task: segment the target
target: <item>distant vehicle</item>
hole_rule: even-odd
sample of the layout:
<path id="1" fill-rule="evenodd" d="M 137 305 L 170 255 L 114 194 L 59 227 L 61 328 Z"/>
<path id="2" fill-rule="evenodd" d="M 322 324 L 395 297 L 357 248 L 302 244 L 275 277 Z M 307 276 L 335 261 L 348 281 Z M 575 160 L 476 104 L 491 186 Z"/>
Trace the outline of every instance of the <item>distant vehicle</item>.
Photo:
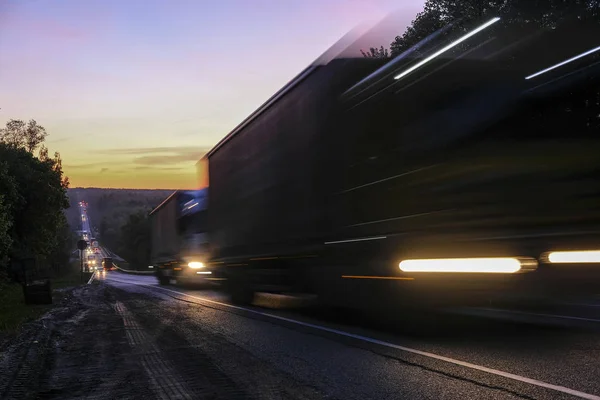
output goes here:
<path id="1" fill-rule="evenodd" d="M 160 284 L 168 284 L 172 279 L 179 280 L 207 282 L 213 272 L 207 267 L 208 249 L 206 211 L 207 193 L 205 189 L 197 191 L 176 191 L 150 213 L 152 229 L 151 263 L 155 268 L 155 273 Z"/>
<path id="2" fill-rule="evenodd" d="M 112 258 L 108 257 L 104 257 L 102 261 L 102 267 L 104 271 L 110 271 L 113 267 L 113 262 Z"/>

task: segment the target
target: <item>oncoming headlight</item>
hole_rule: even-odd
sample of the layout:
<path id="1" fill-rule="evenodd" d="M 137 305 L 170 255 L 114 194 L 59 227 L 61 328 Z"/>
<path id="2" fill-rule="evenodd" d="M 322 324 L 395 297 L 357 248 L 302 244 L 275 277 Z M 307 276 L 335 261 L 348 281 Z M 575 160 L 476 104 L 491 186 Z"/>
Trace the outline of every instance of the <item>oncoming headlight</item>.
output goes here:
<path id="1" fill-rule="evenodd" d="M 189 262 L 187 266 L 193 269 L 197 269 L 204 268 L 204 264 L 201 262 Z"/>

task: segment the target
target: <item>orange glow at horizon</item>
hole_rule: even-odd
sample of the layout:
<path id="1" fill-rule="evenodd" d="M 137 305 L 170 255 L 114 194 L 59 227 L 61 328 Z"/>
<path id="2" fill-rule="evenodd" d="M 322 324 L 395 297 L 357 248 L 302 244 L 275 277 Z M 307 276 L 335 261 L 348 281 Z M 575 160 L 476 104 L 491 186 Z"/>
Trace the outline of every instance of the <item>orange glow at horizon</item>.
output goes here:
<path id="1" fill-rule="evenodd" d="M 110 170 L 103 173 L 99 173 L 95 171 L 70 171 L 67 166 L 64 170 L 65 174 L 69 179 L 71 188 L 80 187 L 85 187 L 140 189 L 198 189 L 198 180 L 194 168 L 184 169 L 180 171 L 161 171 L 161 169 L 118 173 L 111 173 Z"/>

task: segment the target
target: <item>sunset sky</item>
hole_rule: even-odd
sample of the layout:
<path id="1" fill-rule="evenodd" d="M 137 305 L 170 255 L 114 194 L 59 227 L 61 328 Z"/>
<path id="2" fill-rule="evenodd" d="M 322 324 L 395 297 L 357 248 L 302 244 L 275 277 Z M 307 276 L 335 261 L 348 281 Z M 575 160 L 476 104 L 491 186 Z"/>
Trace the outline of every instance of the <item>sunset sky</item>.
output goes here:
<path id="1" fill-rule="evenodd" d="M 60 151 L 71 187 L 192 188 L 197 184 L 194 164 L 203 154 L 277 90 L 357 24 L 399 9 L 408 23 L 422 7 L 425 0 L 88 0 L 0 0 L 0 127 L 10 119 L 35 119 L 48 130 L 47 144 L 51 152 Z M 399 35 L 405 26 L 398 26 Z"/>

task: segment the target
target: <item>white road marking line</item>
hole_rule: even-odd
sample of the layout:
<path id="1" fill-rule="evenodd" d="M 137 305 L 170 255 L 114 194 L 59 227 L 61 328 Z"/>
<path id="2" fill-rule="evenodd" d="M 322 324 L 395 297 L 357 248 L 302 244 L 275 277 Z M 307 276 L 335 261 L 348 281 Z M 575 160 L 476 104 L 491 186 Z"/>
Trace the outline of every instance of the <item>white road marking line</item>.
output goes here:
<path id="1" fill-rule="evenodd" d="M 508 310 L 488 308 L 475 308 L 478 310 L 496 312 L 511 314 L 526 315 L 546 317 L 565 319 L 584 321 L 591 322 L 600 322 L 600 319 L 595 319 L 579 317 L 564 315 L 553 314 L 535 313 Z"/>
<path id="2" fill-rule="evenodd" d="M 87 283 L 87 284 L 91 284 L 94 279 L 96 272 L 95 270 L 92 274 L 92 275 Z"/>
<path id="3" fill-rule="evenodd" d="M 155 285 L 131 282 L 109 278 L 108 280 L 113 280 L 118 282 L 143 286 L 159 289 L 196 299 L 202 301 L 267 317 L 311 328 L 322 331 L 371 343 L 438 360 L 506 378 L 544 388 L 572 395 L 580 398 L 592 400 L 600 400 L 600 396 L 595 395 L 579 391 L 565 387 L 495 369 L 431 353 L 386 342 L 376 339 L 322 326 L 291 319 L 242 307 L 232 305 L 192 295 Z"/>

